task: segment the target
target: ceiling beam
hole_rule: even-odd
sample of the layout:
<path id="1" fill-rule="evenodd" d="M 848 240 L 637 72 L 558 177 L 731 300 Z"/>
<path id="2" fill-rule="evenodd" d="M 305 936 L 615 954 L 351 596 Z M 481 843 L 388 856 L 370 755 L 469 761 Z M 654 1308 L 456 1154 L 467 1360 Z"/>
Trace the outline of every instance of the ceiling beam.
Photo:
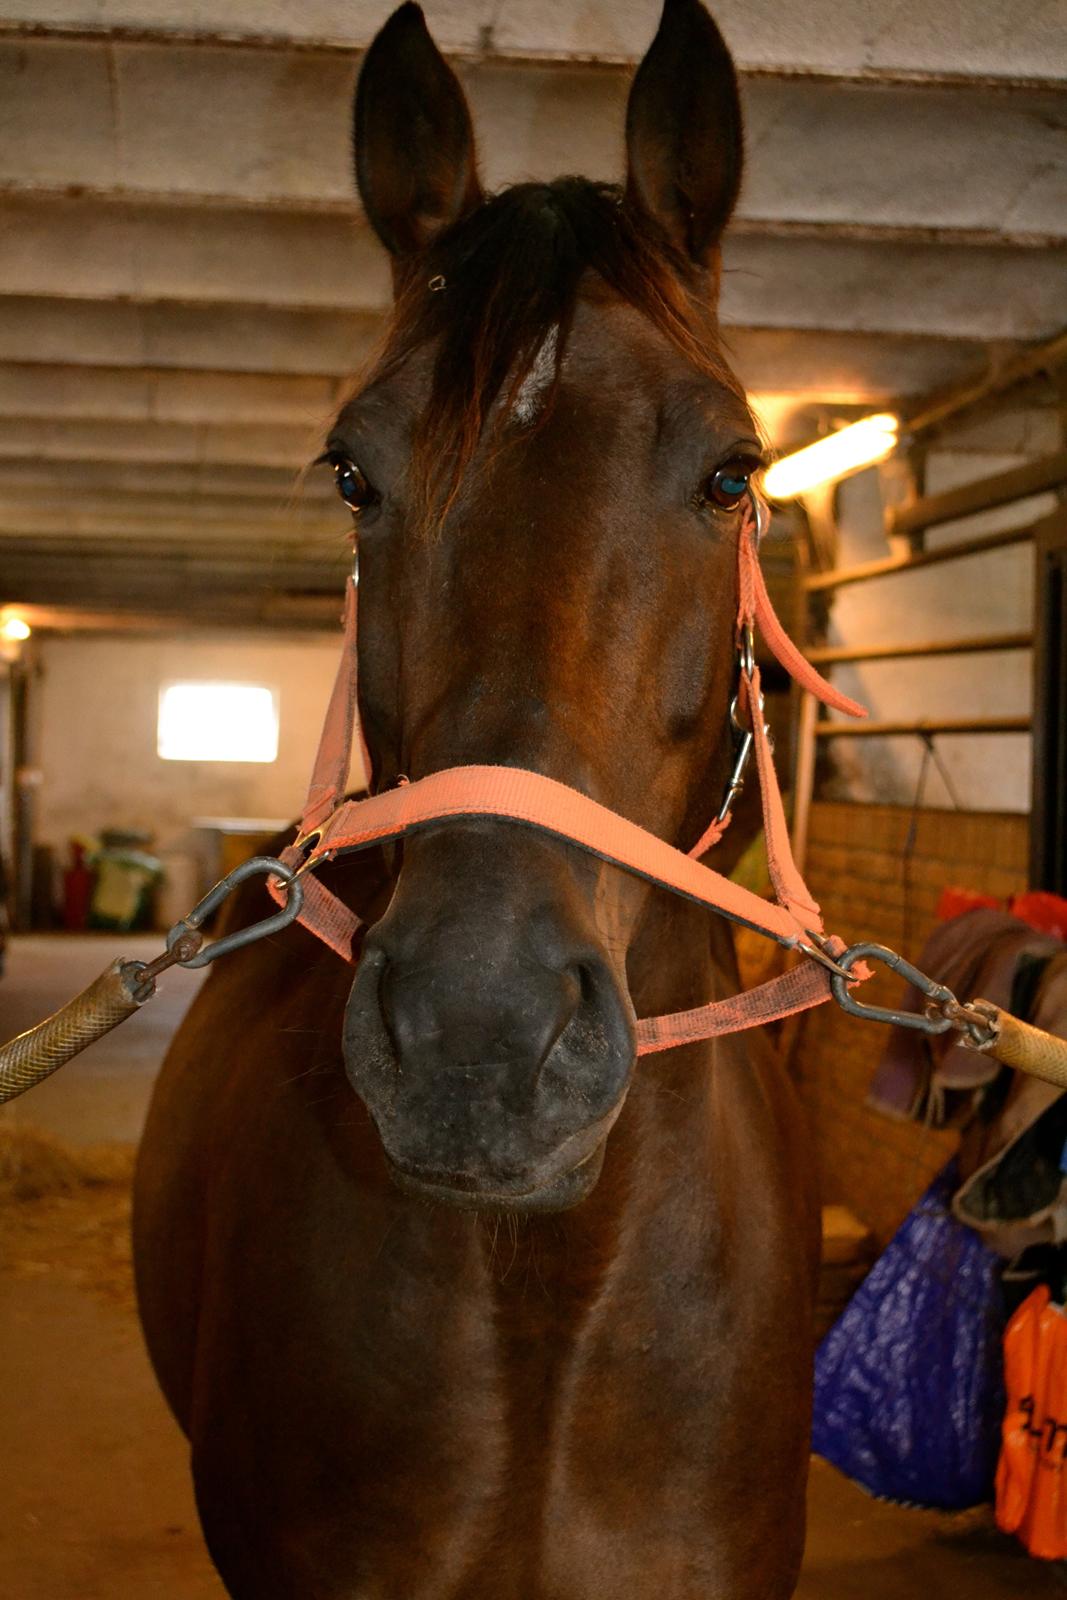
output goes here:
<path id="1" fill-rule="evenodd" d="M 963 416 L 1000 398 L 1009 391 L 1034 380 L 1055 377 L 1062 395 L 1062 370 L 1067 364 L 1067 327 L 1050 340 L 1029 347 L 999 362 L 991 372 L 954 389 L 928 397 L 906 417 L 908 430 L 914 435 L 935 430 L 956 422 Z"/>
<path id="2" fill-rule="evenodd" d="M 246 552 L 224 548 L 216 555 L 179 548 L 131 551 L 106 545 L 78 551 L 76 562 L 72 562 L 70 547 L 57 540 L 55 547 L 42 544 L 29 551 L 5 552 L 0 602 L 6 605 L 22 600 L 47 602 L 72 596 L 130 596 L 176 583 L 205 585 L 240 591 L 244 589 L 294 590 L 342 594 L 347 562 L 297 561 L 290 552 L 279 553 L 267 550 L 251 562 Z"/>
<path id="3" fill-rule="evenodd" d="M 201 496 L 216 499 L 227 505 L 234 499 L 251 507 L 273 504 L 284 507 L 294 502 L 329 512 L 337 507 L 337 498 L 332 472 L 326 466 L 301 474 L 289 469 L 220 464 L 197 465 L 178 462 L 74 461 L 36 455 L 22 458 L 0 457 L 0 497 L 6 501 L 49 499 L 62 499 L 67 504 L 105 496 L 111 504 L 159 503 L 160 497 L 182 497 L 186 503 Z"/>
<path id="4" fill-rule="evenodd" d="M 224 464 L 298 470 L 308 465 L 322 449 L 323 431 L 264 426 L 189 425 L 174 423 L 145 424 L 101 421 L 0 419 L 0 461 L 6 457 L 100 461 L 167 462 L 205 465 Z"/>
<path id="5" fill-rule="evenodd" d="M 329 217 L 292 217 L 261 211 L 238 213 L 210 210 L 176 213 L 166 206 L 88 204 L 7 197 L 0 200 L 0 295 L 133 301 L 177 300 L 189 304 L 226 301 L 258 313 L 270 309 L 325 312 L 330 317 L 385 311 L 391 297 L 384 257 L 366 231 Z M 781 235 L 730 233 L 725 241 L 721 317 L 724 324 L 999 339 L 1030 339 L 1049 335 L 1061 322 L 1067 245 L 1033 251 L 1020 247 L 840 238 L 818 229 Z"/>
<path id="6" fill-rule="evenodd" d="M 75 292 L 65 299 L 0 294 L 0 361 L 158 369 L 328 377 L 354 372 L 366 361 L 383 327 L 382 312 L 301 311 L 275 307 L 247 306 L 227 301 L 190 305 L 183 301 L 121 302 L 87 298 Z"/>
<path id="7" fill-rule="evenodd" d="M 0 157 L 0 188 L 136 197 L 234 208 L 250 206 L 355 217 L 350 148 L 350 108 L 357 62 L 350 56 L 286 56 L 229 49 L 188 49 L 173 40 L 155 47 L 22 41 L 17 45 L 0 37 L 0 102 L 6 107 Z M 742 222 L 852 224 L 923 228 L 935 216 L 941 228 L 1062 238 L 1067 226 L 1061 95 L 1049 90 L 990 94 L 987 86 L 942 88 L 825 82 L 802 78 L 754 78 L 743 85 L 749 158 L 738 215 Z M 620 178 L 629 69 L 503 64 L 486 59 L 463 68 L 487 182 L 493 189 L 533 174 L 551 177 L 573 168 L 576 149 L 587 176 L 610 180 Z"/>
<path id="8" fill-rule="evenodd" d="M 351 527 L 351 515 L 337 499 L 316 498 L 309 503 L 297 490 L 287 495 L 246 499 L 236 496 L 128 492 L 59 494 L 54 491 L 19 492 L 0 482 L 0 530 L 20 530 L 28 535 L 40 530 L 65 527 L 71 534 L 83 531 L 121 532 L 179 524 L 190 528 L 202 525 L 207 529 L 222 525 L 235 529 L 245 529 L 252 540 L 283 527 L 307 537 L 344 537 Z"/>
<path id="9" fill-rule="evenodd" d="M 0 362 L 87 368 L 173 370 L 193 383 L 198 375 L 224 369 L 223 375 L 268 374 L 278 378 L 314 376 L 333 382 L 363 365 L 383 326 L 382 315 L 338 312 L 304 312 L 221 303 L 194 307 L 171 301 L 144 304 L 0 295 Z M 846 403 L 926 392 L 937 385 L 965 379 L 988 362 L 984 344 L 978 340 L 833 330 L 769 328 L 737 325 L 726 331 L 727 347 L 738 372 L 751 389 L 793 390 Z"/>
<path id="10" fill-rule="evenodd" d="M 337 635 L 338 603 L 336 595 L 213 594 L 206 590 L 191 609 L 184 598 L 160 595 L 151 609 L 134 609 L 115 601 L 109 606 L 46 605 L 21 602 L 14 609 L 35 631 L 68 634 L 85 632 L 158 634 L 162 628 L 189 630 L 236 626 L 315 630 Z"/>
<path id="11" fill-rule="evenodd" d="M 148 574 L 132 571 L 117 582 L 104 565 L 78 574 L 57 563 L 39 570 L 20 573 L 17 584 L 4 584 L 11 610 L 20 611 L 35 605 L 83 610 L 148 611 L 169 616 L 183 626 L 247 621 L 250 626 L 277 622 L 278 626 L 321 627 L 337 632 L 342 605 L 342 586 L 337 582 L 275 582 L 266 586 L 245 580 L 245 574 L 218 574 L 189 570 L 177 582 L 172 573 Z"/>
<path id="12" fill-rule="evenodd" d="M 335 413 L 343 385 L 340 379 L 323 376 L 178 371 L 150 367 L 99 366 L 88 368 L 70 364 L 23 363 L 0 361 L 0 417 L 65 417 L 144 421 L 308 424 L 327 421 Z"/>
<path id="13" fill-rule="evenodd" d="M 754 8 L 743 0 L 715 0 L 715 15 L 740 65 L 751 70 L 861 75 L 940 76 L 980 75 L 998 81 L 1065 76 L 1067 29 L 1057 6 L 1020 10 L 1017 25 L 992 28 L 982 8 L 959 7 L 948 26 L 941 11 L 922 0 L 902 0 L 894 7 L 892 28 L 868 0 L 807 0 L 805 7 L 783 17 L 777 7 Z M 21 37 L 99 38 L 190 44 L 210 52 L 222 44 L 257 50 L 359 52 L 393 9 L 393 0 L 353 7 L 350 0 L 305 0 L 296 8 L 287 0 L 259 0 L 255 8 L 238 13 L 228 0 L 210 0 L 196 7 L 195 24 L 182 0 L 87 0 L 3 0 L 0 29 Z M 480 59 L 503 56 L 528 60 L 636 62 L 648 47 L 658 22 L 660 0 L 590 0 L 582 6 L 499 5 L 498 0 L 427 0 L 428 21 L 439 46 L 450 55 Z"/>
<path id="14" fill-rule="evenodd" d="M 241 552 L 241 559 L 252 565 L 266 553 L 272 559 L 330 561 L 350 559 L 347 529 L 278 523 L 258 530 L 255 524 L 205 518 L 195 515 L 148 520 L 123 518 L 114 514 L 64 517 L 60 513 L 27 515 L 0 510 L 0 555 L 5 565 L 17 556 L 39 552 L 54 545 L 80 557 L 95 545 L 115 552 L 116 557 L 131 558 L 138 552 L 165 553 L 174 550 L 196 555 L 211 555 L 223 549 Z"/>

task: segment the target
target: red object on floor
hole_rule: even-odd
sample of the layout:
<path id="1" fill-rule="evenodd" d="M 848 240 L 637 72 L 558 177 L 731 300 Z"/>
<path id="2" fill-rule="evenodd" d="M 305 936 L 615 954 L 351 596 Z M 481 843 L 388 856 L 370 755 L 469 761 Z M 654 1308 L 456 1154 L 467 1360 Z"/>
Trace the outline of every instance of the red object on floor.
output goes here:
<path id="1" fill-rule="evenodd" d="M 94 873 L 85 862 L 85 846 L 76 841 L 71 841 L 72 865 L 65 870 L 63 878 L 63 925 L 67 931 L 82 931 L 87 927 L 90 902 L 95 879 Z"/>

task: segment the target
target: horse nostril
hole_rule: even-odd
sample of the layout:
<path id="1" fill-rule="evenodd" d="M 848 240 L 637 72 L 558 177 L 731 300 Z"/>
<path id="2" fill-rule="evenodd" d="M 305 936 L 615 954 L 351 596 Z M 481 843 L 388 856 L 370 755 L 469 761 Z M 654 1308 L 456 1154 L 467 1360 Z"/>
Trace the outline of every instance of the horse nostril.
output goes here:
<path id="1" fill-rule="evenodd" d="M 582 986 L 577 973 L 530 966 L 502 970 L 498 964 L 462 958 L 411 967 L 392 961 L 383 970 L 379 993 L 381 1012 L 401 1066 L 425 1065 L 439 1071 L 522 1066 L 535 1073 L 550 1054 L 581 1004 Z"/>

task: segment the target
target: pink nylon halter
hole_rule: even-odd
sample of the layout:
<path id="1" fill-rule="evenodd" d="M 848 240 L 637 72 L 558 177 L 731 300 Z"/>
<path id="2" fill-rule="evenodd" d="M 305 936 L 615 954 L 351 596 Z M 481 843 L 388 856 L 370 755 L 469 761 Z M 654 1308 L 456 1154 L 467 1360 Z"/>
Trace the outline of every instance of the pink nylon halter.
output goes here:
<path id="1" fill-rule="evenodd" d="M 368 774 L 371 769 L 358 711 L 357 585 L 354 576 L 347 580 L 342 653 L 297 838 L 280 858 L 303 877 L 304 901 L 298 920 L 349 962 L 361 919 L 312 875 L 314 867 L 329 859 L 450 819 L 492 817 L 536 828 L 575 844 L 628 871 L 700 903 L 812 958 L 746 993 L 685 1012 L 642 1020 L 636 1025 L 639 1055 L 757 1025 L 808 1008 L 830 997 L 830 972 L 819 960 L 843 951 L 842 941 L 824 938 L 819 910 L 794 863 L 769 739 L 763 720 L 759 669 L 753 659 L 741 675 L 741 700 L 752 727 L 774 901 L 767 901 L 695 859 L 718 841 L 730 817 L 712 823 L 688 854 L 566 785 L 526 769 L 476 765 L 450 768 L 359 800 L 343 800 L 353 739 L 359 737 Z M 772 653 L 800 685 L 829 706 L 855 716 L 866 716 L 865 709 L 836 690 L 803 657 L 783 629 L 771 605 L 758 559 L 760 521 L 754 497 L 745 507 L 739 532 L 738 637 L 758 625 Z M 284 886 L 271 880 L 271 894 L 284 901 Z M 857 963 L 849 981 L 861 981 L 867 970 Z"/>

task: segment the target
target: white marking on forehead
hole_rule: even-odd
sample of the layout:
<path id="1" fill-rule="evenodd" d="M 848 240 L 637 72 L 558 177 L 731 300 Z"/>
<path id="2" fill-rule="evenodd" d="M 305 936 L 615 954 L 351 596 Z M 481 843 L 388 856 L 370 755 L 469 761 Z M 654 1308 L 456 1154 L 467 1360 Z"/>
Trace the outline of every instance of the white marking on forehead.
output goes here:
<path id="1" fill-rule="evenodd" d="M 558 332 L 558 326 L 553 326 L 546 336 L 516 396 L 513 408 L 513 418 L 521 424 L 531 423 L 537 415 L 544 395 L 551 383 L 554 375 Z"/>

